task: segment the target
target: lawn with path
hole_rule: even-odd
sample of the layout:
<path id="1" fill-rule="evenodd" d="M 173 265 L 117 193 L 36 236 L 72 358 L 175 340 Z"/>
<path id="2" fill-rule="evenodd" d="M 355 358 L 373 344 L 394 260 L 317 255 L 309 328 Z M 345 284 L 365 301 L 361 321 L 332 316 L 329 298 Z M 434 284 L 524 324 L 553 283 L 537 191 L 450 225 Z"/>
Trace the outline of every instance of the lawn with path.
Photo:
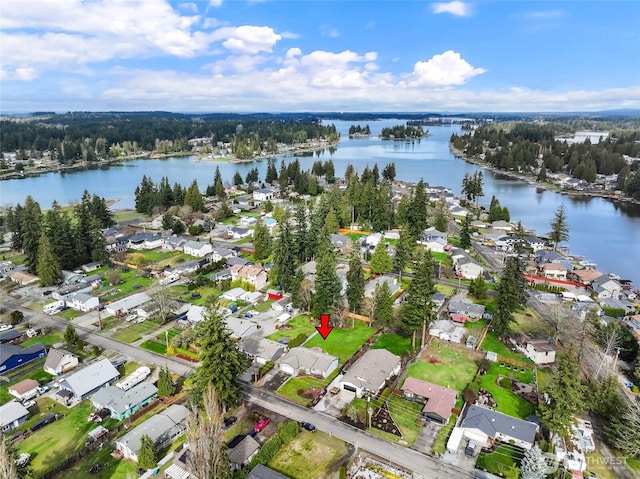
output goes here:
<path id="1" fill-rule="evenodd" d="M 304 479 L 324 477 L 333 477 L 335 473 L 335 462 L 347 452 L 347 445 L 340 440 L 320 431 L 313 433 L 302 431 L 289 443 L 282 447 L 268 465 L 271 468 L 294 479 Z"/>
<path id="2" fill-rule="evenodd" d="M 60 342 L 64 342 L 63 333 L 59 332 L 52 332 L 48 334 L 36 336 L 25 341 L 21 343 L 21 347 L 27 347 L 34 344 L 38 343 L 42 343 L 46 346 L 52 346 L 52 345 Z"/>
<path id="3" fill-rule="evenodd" d="M 339 358 L 340 364 L 344 363 L 375 333 L 375 329 L 360 321 L 355 321 L 354 328 L 340 329 L 334 328 L 325 340 L 319 335 L 313 336 L 304 346 L 309 348 L 319 347 L 325 352 Z"/>
<path id="4" fill-rule="evenodd" d="M 337 377 L 339 370 L 337 369 L 325 379 L 318 379 L 313 377 L 307 376 L 293 377 L 288 380 L 278 389 L 277 393 L 282 396 L 287 398 L 303 406 L 311 406 L 312 400 L 301 396 L 297 393 L 310 389 L 321 388 L 323 389 L 327 387 L 335 377 Z"/>
<path id="5" fill-rule="evenodd" d="M 407 371 L 406 377 L 412 377 L 429 382 L 454 389 L 462 393 L 468 384 L 473 380 L 478 368 L 475 359 L 470 352 L 462 349 L 454 348 L 444 343 L 432 342 L 419 361 L 411 365 Z"/>

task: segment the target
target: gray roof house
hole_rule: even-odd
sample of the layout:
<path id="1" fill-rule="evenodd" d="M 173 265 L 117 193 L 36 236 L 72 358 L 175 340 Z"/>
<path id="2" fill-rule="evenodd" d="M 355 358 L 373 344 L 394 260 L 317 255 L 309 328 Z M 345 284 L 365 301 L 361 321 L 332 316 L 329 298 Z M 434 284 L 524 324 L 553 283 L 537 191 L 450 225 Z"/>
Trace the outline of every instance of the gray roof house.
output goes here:
<path id="1" fill-rule="evenodd" d="M 468 316 L 471 318 L 480 318 L 484 315 L 485 311 L 485 306 L 476 304 L 470 301 L 466 300 L 450 300 L 448 304 L 448 309 L 449 313 L 458 314 L 463 314 Z"/>
<path id="2" fill-rule="evenodd" d="M 123 453 L 124 457 L 137 462 L 141 438 L 145 435 L 149 436 L 155 444 L 157 449 L 161 449 L 169 444 L 187 430 L 187 424 L 188 410 L 185 406 L 177 404 L 173 404 L 164 411 L 153 416 L 120 438 L 116 442 L 116 448 Z"/>
<path id="3" fill-rule="evenodd" d="M 78 364 L 78 357 L 66 350 L 51 348 L 49 351 L 43 368 L 45 372 L 56 376 L 74 369 Z"/>
<path id="4" fill-rule="evenodd" d="M 251 435 L 246 435 L 242 441 L 232 449 L 228 453 L 229 460 L 233 469 L 238 470 L 247 465 L 260 449 L 260 445 Z"/>
<path id="5" fill-rule="evenodd" d="M 312 374 L 321 376 L 324 378 L 328 377 L 337 367 L 339 361 L 337 357 L 330 355 L 318 350 L 302 347 L 294 347 L 283 356 L 276 361 L 280 370 L 295 377 L 301 371 L 307 374 Z"/>
<path id="6" fill-rule="evenodd" d="M 81 401 L 87 398 L 102 387 L 111 383 L 119 377 L 119 372 L 106 357 L 76 372 L 64 379 L 60 381 L 60 389 L 64 389 L 70 391 L 77 400 Z"/>
<path id="7" fill-rule="evenodd" d="M 245 479 L 288 479 L 287 477 L 259 463 L 249 474 Z"/>
<path id="8" fill-rule="evenodd" d="M 93 395 L 92 400 L 94 408 L 99 409 L 109 409 L 113 418 L 122 420 L 130 416 L 138 410 L 151 402 L 157 395 L 157 388 L 152 384 L 148 382 L 143 382 L 126 391 L 114 386 L 105 386 Z"/>
<path id="9" fill-rule="evenodd" d="M 372 298 L 375 294 L 376 286 L 381 286 L 384 282 L 388 285 L 393 297 L 397 293 L 400 288 L 400 285 L 397 278 L 392 277 L 387 275 L 383 275 L 374 279 L 370 281 L 365 284 L 364 293 L 364 297 Z"/>
<path id="10" fill-rule="evenodd" d="M 106 310 L 110 315 L 123 314 L 127 314 L 128 312 L 137 308 L 143 304 L 151 300 L 151 297 L 145 293 L 136 293 L 129 296 L 123 298 L 119 300 L 113 302 L 106 306 Z"/>
<path id="11" fill-rule="evenodd" d="M 276 361 L 286 352 L 286 346 L 278 342 L 267 339 L 254 336 L 241 338 L 240 346 L 240 350 L 244 352 L 248 356 L 259 364 L 265 364 L 269 361 Z"/>
<path id="12" fill-rule="evenodd" d="M 338 234 L 331 234 L 330 239 L 334 249 L 340 251 L 341 253 L 345 253 L 349 251 L 353 244 L 353 242 L 351 238 L 347 236 Z"/>
<path id="13" fill-rule="evenodd" d="M 374 395 L 379 392 L 387 380 L 399 373 L 401 366 L 401 361 L 400 357 L 384 349 L 370 349 L 352 365 L 340 381 L 341 389 L 356 393 L 356 397 L 362 397 L 364 393 L 369 393 Z"/>
<path id="14" fill-rule="evenodd" d="M 502 413 L 476 405 L 473 405 L 467 408 L 465 415 L 459 426 L 464 430 L 464 436 L 469 439 L 477 441 L 483 448 L 491 445 L 496 442 L 501 442 L 508 443 L 513 441 L 514 445 L 525 449 L 529 449 L 533 446 L 537 429 L 537 424 L 512 417 Z"/>
<path id="15" fill-rule="evenodd" d="M 25 422 L 30 412 L 20 403 L 14 400 L 0 406 L 0 430 L 3 434 L 18 427 Z"/>

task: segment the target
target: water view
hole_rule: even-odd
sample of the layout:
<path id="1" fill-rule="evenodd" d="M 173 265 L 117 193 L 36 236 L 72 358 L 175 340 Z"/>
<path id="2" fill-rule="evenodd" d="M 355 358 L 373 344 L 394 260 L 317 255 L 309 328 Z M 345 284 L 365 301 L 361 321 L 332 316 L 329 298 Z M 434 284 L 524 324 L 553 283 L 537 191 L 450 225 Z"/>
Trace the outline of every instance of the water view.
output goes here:
<path id="1" fill-rule="evenodd" d="M 519 220 L 542 236 L 549 231 L 549 222 L 557 208 L 562 204 L 566 207 L 570 228 L 570 249 L 573 254 L 581 255 L 596 263 L 602 271 L 615 273 L 640 285 L 640 206 L 626 203 L 617 203 L 597 198 L 569 197 L 552 192 L 540 192 L 525 182 L 484 171 L 484 196 L 479 203 L 488 206 L 492 195 L 496 195 L 504 206 L 509 208 L 512 220 Z M 250 169 L 257 167 L 263 179 L 266 168 L 266 161 L 237 164 L 200 161 L 195 157 L 137 160 L 102 169 L 47 174 L 37 177 L 0 182 L 0 205 L 5 206 L 24 202 L 26 195 L 30 194 L 46 209 L 54 199 L 63 204 L 69 204 L 79 200 L 84 189 L 110 199 L 118 199 L 113 208 L 118 209 L 134 208 L 134 191 L 144 174 L 157 182 L 163 176 L 187 186 L 196 178 L 201 190 L 213 181 L 215 169 L 219 167 L 224 179 L 229 182 L 237 169 L 244 177 Z M 299 157 L 303 169 L 309 169 L 315 159 L 333 159 L 337 175 L 342 175 L 349 162 L 360 171 L 377 163 L 381 169 L 388 163 L 396 162 L 397 179 L 411 181 L 422 178 L 431 185 L 439 185 L 451 188 L 456 195 L 460 193 L 462 179 L 466 173 L 472 174 L 480 168 L 456 158 L 449 152 L 448 141 L 452 133 L 459 132 L 459 127 L 429 127 L 431 136 L 418 142 L 404 142 L 384 141 L 376 137 L 349 139 L 347 133 L 352 122 L 333 122 L 342 134 L 342 141 L 332 154 L 327 150 L 308 156 Z M 377 135 L 382 127 L 398 124 L 404 120 L 386 120 L 369 122 L 373 134 Z"/>

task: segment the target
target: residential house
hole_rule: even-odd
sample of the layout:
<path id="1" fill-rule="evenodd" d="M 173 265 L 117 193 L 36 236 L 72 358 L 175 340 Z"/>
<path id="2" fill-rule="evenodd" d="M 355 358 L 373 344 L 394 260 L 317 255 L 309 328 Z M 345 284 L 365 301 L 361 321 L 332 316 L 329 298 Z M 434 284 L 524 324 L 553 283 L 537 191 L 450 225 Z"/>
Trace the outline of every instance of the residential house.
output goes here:
<path id="1" fill-rule="evenodd" d="M 67 372 L 77 367 L 79 361 L 77 356 L 66 350 L 62 349 L 51 348 L 47 355 L 44 366 L 44 371 L 52 375 L 57 376 Z"/>
<path id="2" fill-rule="evenodd" d="M 482 318 L 485 313 L 485 306 L 476 304 L 468 300 L 457 300 L 451 299 L 448 304 L 448 312 L 454 314 L 463 314 L 473 319 L 477 319 Z"/>
<path id="3" fill-rule="evenodd" d="M 253 305 L 257 304 L 262 299 L 264 295 L 262 292 L 258 291 L 254 291 L 252 292 L 247 292 L 243 294 L 240 298 L 241 300 Z"/>
<path id="4" fill-rule="evenodd" d="M 554 363 L 555 361 L 556 352 L 558 349 L 554 342 L 546 338 L 535 338 L 520 332 L 514 336 L 514 342 L 519 349 L 530 359 L 540 366 L 546 366 Z"/>
<path id="5" fill-rule="evenodd" d="M 29 412 L 22 404 L 14 400 L 15 401 L 10 401 L 0 406 L 0 432 L 5 433 L 19 427 L 26 422 Z"/>
<path id="6" fill-rule="evenodd" d="M 460 218 L 465 218 L 470 213 L 466 209 L 457 204 L 453 204 L 449 206 L 449 212 L 453 217 Z"/>
<path id="7" fill-rule="evenodd" d="M 476 441 L 481 448 L 490 447 L 495 444 L 504 443 L 509 443 L 521 448 L 528 450 L 534 445 L 537 428 L 537 424 L 512 417 L 502 413 L 481 406 L 473 405 L 467 408 L 463 418 L 459 425 L 463 432 L 465 438 Z"/>
<path id="8" fill-rule="evenodd" d="M 281 474 L 259 463 L 249 474 L 245 479 L 288 479 L 288 477 Z"/>
<path id="9" fill-rule="evenodd" d="M 566 260 L 563 256 L 555 251 L 550 251 L 542 249 L 535 251 L 535 262 L 539 264 L 548 263 L 561 263 Z"/>
<path id="10" fill-rule="evenodd" d="M 533 236 L 528 236 L 524 238 L 524 241 L 527 247 L 532 249 L 535 254 L 537 252 L 545 249 L 545 241 L 537 237 Z"/>
<path id="11" fill-rule="evenodd" d="M 375 294 L 376 287 L 380 286 L 381 288 L 383 283 L 386 283 L 390 290 L 393 297 L 399 290 L 401 286 L 396 277 L 384 275 L 367 282 L 364 289 L 364 296 L 368 298 L 373 298 Z"/>
<path id="12" fill-rule="evenodd" d="M 432 300 L 436 309 L 440 309 L 443 306 L 446 299 L 446 295 L 443 293 L 434 293 L 432 296 Z"/>
<path id="13" fill-rule="evenodd" d="M 257 324 L 247 320 L 233 316 L 227 316 L 225 319 L 225 323 L 232 336 L 238 338 L 243 338 L 251 336 L 256 334 L 258 330 L 258 326 Z"/>
<path id="14" fill-rule="evenodd" d="M 363 247 L 367 247 L 371 250 L 375 249 L 379 242 L 383 240 L 383 234 L 379 233 L 374 233 L 369 235 L 362 238 L 362 243 Z"/>
<path id="15" fill-rule="evenodd" d="M 358 398 L 366 394 L 376 395 L 383 388 L 388 380 L 399 373 L 401 366 L 401 362 L 400 357 L 384 349 L 370 349 L 361 356 L 349 369 L 340 380 L 340 385 L 341 389 L 354 392 Z"/>
<path id="16" fill-rule="evenodd" d="M 239 349 L 244 352 L 247 356 L 258 364 L 263 365 L 270 361 L 273 362 L 277 361 L 286 351 L 286 346 L 278 342 L 263 338 L 252 336 L 242 338 Z"/>
<path id="17" fill-rule="evenodd" d="M 12 343 L 12 342 L 21 337 L 23 333 L 20 331 L 16 329 L 10 329 L 10 330 L 2 332 L 0 332 L 0 344 Z"/>
<path id="18" fill-rule="evenodd" d="M 278 299 L 271 305 L 271 309 L 275 311 L 282 312 L 290 309 L 291 301 L 291 296 L 289 295 L 283 295 L 285 296 L 280 296 L 280 299 Z M 269 297 L 272 294 L 268 292 Z"/>
<path id="19" fill-rule="evenodd" d="M 243 258 L 233 256 L 231 257 L 227 257 L 227 266 L 232 267 L 230 266 L 238 265 L 242 266 L 254 264 L 250 262 Z"/>
<path id="20" fill-rule="evenodd" d="M 492 230 L 497 230 L 508 233 L 514 231 L 514 226 L 510 223 L 503 220 L 496 220 L 498 221 L 493 221 L 491 225 Z"/>
<path id="21" fill-rule="evenodd" d="M 255 201 L 263 202 L 273 200 L 274 198 L 274 191 L 269 189 L 262 188 L 260 189 L 254 190 L 252 196 Z"/>
<path id="22" fill-rule="evenodd" d="M 331 234 L 330 239 L 334 250 L 338 251 L 342 254 L 347 254 L 353 245 L 353 241 L 349 236 L 337 234 Z"/>
<path id="23" fill-rule="evenodd" d="M 539 273 L 546 278 L 552 279 L 563 280 L 567 280 L 567 267 L 562 264 L 556 263 L 542 263 L 537 266 Z"/>
<path id="24" fill-rule="evenodd" d="M 149 382 L 143 382 L 126 391 L 122 389 L 114 386 L 106 386 L 101 388 L 93 395 L 91 399 L 93 406 L 96 410 L 107 409 L 111 412 L 111 417 L 118 420 L 122 420 L 130 416 L 140 409 L 153 401 L 157 396 L 157 388 Z"/>
<path id="25" fill-rule="evenodd" d="M 227 259 L 235 257 L 235 253 L 231 250 L 226 248 L 217 247 L 212 249 L 211 256 L 211 262 L 216 263 L 223 260 L 223 259 Z"/>
<path id="26" fill-rule="evenodd" d="M 127 248 L 136 250 L 147 249 L 154 249 L 162 246 L 163 242 L 164 242 L 160 234 L 156 233 L 141 232 L 128 237 Z"/>
<path id="27" fill-rule="evenodd" d="M 623 290 L 622 286 L 615 280 L 610 278 L 606 275 L 602 275 L 592 281 L 591 286 L 594 293 L 597 299 L 619 299 L 622 294 Z"/>
<path id="28" fill-rule="evenodd" d="M 173 274 L 182 275 L 186 275 L 191 274 L 195 272 L 203 266 L 203 260 L 194 260 L 178 264 L 171 272 Z"/>
<path id="29" fill-rule="evenodd" d="M 227 299 L 231 301 L 238 301 L 246 292 L 243 288 L 239 287 L 237 287 L 222 293 L 221 298 L 223 299 Z"/>
<path id="30" fill-rule="evenodd" d="M 232 276 L 230 268 L 226 268 L 214 273 L 210 274 L 208 277 L 212 282 L 217 283 L 224 280 L 232 280 Z"/>
<path id="31" fill-rule="evenodd" d="M 227 235 L 232 237 L 233 239 L 238 240 L 251 237 L 253 235 L 253 231 L 248 229 L 237 227 L 232 227 L 227 229 Z"/>
<path id="32" fill-rule="evenodd" d="M 39 385 L 38 381 L 31 379 L 25 379 L 8 387 L 8 393 L 15 397 L 20 401 L 26 401 L 35 397 L 38 395 L 37 389 Z"/>
<path id="33" fill-rule="evenodd" d="M 242 216 L 240 219 L 239 224 L 244 227 L 248 227 L 255 226 L 257 223 L 257 218 L 252 216 Z"/>
<path id="34" fill-rule="evenodd" d="M 428 250 L 435 252 L 444 253 L 446 247 L 448 243 L 445 238 L 439 237 L 426 236 L 418 241 L 418 243 L 425 246 Z"/>
<path id="35" fill-rule="evenodd" d="M 203 242 L 193 241 L 189 240 L 183 245 L 183 249 L 184 253 L 193 256 L 197 257 L 202 258 L 213 251 L 213 247 L 211 244 Z"/>
<path id="36" fill-rule="evenodd" d="M 39 281 L 39 277 L 31 274 L 24 271 L 15 271 L 9 276 L 12 281 L 19 284 L 19 285 L 24 286 L 35 283 Z"/>
<path id="37" fill-rule="evenodd" d="M 169 445 L 186 431 L 189 412 L 185 406 L 178 404 L 173 404 L 161 413 L 157 413 L 135 428 L 116 440 L 116 448 L 123 454 L 124 458 L 137 462 L 141 439 L 144 435 L 149 436 L 155 445 L 156 450 L 160 450 Z"/>
<path id="38" fill-rule="evenodd" d="M 60 388 L 71 392 L 74 398 L 79 401 L 86 399 L 98 390 L 104 386 L 113 383 L 119 376 L 119 372 L 107 358 L 104 358 L 91 364 L 68 376 L 59 382 Z"/>
<path id="39" fill-rule="evenodd" d="M 194 325 L 204 320 L 205 307 L 196 305 L 192 305 L 189 309 L 186 315 L 186 319 L 193 325 Z"/>
<path id="40" fill-rule="evenodd" d="M 57 300 L 65 301 L 73 295 L 79 293 L 86 293 L 92 290 L 92 285 L 84 281 L 79 281 L 74 283 L 65 285 L 52 292 L 51 297 Z"/>
<path id="41" fill-rule="evenodd" d="M 229 461 L 233 470 L 240 470 L 251 462 L 251 460 L 258 452 L 260 448 L 260 445 L 252 436 L 247 434 L 236 446 L 228 451 L 228 455 Z"/>
<path id="42" fill-rule="evenodd" d="M 162 250 L 166 251 L 170 251 L 183 250 L 185 244 L 188 240 L 181 236 L 172 235 L 166 238 L 165 239 L 162 245 Z"/>
<path id="43" fill-rule="evenodd" d="M 230 266 L 231 273 L 234 280 L 238 278 L 248 282 L 250 284 L 257 290 L 264 288 L 268 282 L 268 274 L 261 264 L 247 265 L 243 266 L 237 265 Z"/>
<path id="44" fill-rule="evenodd" d="M 95 309 L 99 307 L 99 298 L 82 292 L 77 292 L 69 295 L 65 301 L 66 305 L 69 307 L 82 312 L 87 312 Z"/>
<path id="45" fill-rule="evenodd" d="M 86 273 L 94 271 L 98 269 L 103 265 L 101 261 L 95 261 L 82 265 L 81 267 L 82 271 Z"/>
<path id="46" fill-rule="evenodd" d="M 106 306 L 106 310 L 109 315 L 125 315 L 136 309 L 143 304 L 151 300 L 150 296 L 145 293 L 136 293 L 118 300 L 111 303 Z"/>
<path id="47" fill-rule="evenodd" d="M 456 273 L 460 278 L 474 280 L 483 274 L 484 270 L 483 266 L 475 260 L 467 253 L 457 248 L 452 256 L 453 268 Z"/>
<path id="48" fill-rule="evenodd" d="M 445 341 L 449 341 L 455 343 L 461 343 L 466 331 L 464 327 L 459 326 L 453 322 L 448 320 L 436 320 L 429 327 L 429 335 L 433 336 Z"/>
<path id="49" fill-rule="evenodd" d="M 303 347 L 294 347 L 276 361 L 279 370 L 289 375 L 296 376 L 301 373 L 319 376 L 325 378 L 329 376 L 338 366 L 338 358 L 323 352 Z"/>
<path id="50" fill-rule="evenodd" d="M 410 401 L 421 402 L 425 403 L 424 407 L 422 411 L 422 416 L 443 425 L 448 423 L 450 417 L 455 407 L 458 393 L 452 389 L 420 380 L 415 378 L 409 377 L 405 381 L 402 387 L 403 396 Z"/>
<path id="51" fill-rule="evenodd" d="M 3 374 L 16 368 L 24 365 L 34 360 L 44 357 L 46 352 L 45 346 L 41 343 L 37 343 L 24 348 L 8 343 L 0 344 L 0 374 Z"/>

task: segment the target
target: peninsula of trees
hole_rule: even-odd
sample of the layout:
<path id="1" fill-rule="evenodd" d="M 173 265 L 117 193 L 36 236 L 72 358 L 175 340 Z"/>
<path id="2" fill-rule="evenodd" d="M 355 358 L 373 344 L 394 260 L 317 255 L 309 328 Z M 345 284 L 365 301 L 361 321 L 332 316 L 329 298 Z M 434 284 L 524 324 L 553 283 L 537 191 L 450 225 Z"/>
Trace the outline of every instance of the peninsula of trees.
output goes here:
<path id="1" fill-rule="evenodd" d="M 396 126 L 382 128 L 380 136 L 382 139 L 391 140 L 404 140 L 419 139 L 428 135 L 421 126 L 405 125 L 394 125 Z"/>

